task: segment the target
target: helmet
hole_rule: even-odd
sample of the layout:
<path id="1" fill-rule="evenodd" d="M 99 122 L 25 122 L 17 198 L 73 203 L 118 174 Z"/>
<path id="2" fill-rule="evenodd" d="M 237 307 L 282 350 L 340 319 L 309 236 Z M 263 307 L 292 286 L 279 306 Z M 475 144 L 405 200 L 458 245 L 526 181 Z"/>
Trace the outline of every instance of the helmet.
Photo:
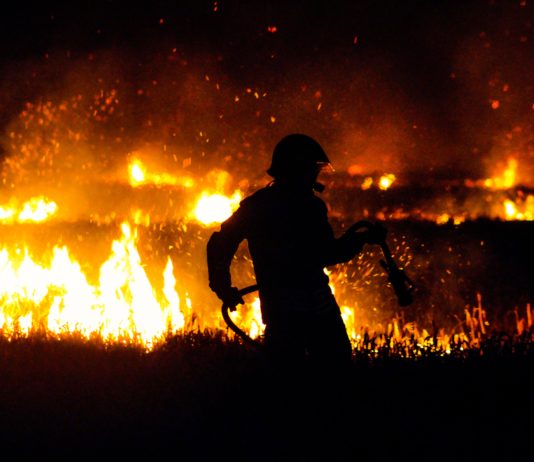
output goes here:
<path id="1" fill-rule="evenodd" d="M 303 134 L 290 134 L 281 139 L 277 144 L 273 152 L 272 161 L 267 173 L 274 178 L 297 174 L 301 171 L 323 166 L 330 165 L 330 161 L 320 144 L 312 138 Z"/>

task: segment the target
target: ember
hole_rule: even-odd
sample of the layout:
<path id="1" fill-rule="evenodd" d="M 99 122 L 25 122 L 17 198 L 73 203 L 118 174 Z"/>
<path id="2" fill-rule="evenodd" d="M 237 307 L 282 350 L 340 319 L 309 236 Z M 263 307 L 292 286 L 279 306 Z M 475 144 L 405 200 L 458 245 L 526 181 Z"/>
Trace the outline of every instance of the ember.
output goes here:
<path id="1" fill-rule="evenodd" d="M 447 354 L 458 341 L 469 349 L 479 347 L 473 336 L 473 318 L 481 336 L 502 325 L 504 313 L 532 302 L 530 289 L 525 288 L 523 264 L 517 266 L 518 293 L 507 298 L 494 292 L 496 286 L 486 271 L 490 248 L 508 256 L 504 243 L 477 236 L 483 222 L 511 241 L 534 221 L 531 104 L 526 69 L 515 69 L 516 62 L 530 63 L 521 47 L 513 58 L 496 42 L 481 14 L 474 38 L 460 37 L 453 56 L 435 60 L 449 64 L 429 79 L 439 92 L 422 93 L 413 82 L 420 82 L 421 65 L 410 75 L 385 69 L 365 47 L 379 46 L 374 28 L 350 27 L 327 54 L 317 53 L 331 37 L 317 25 L 317 40 L 297 33 L 292 50 L 314 49 L 313 60 L 300 61 L 298 52 L 288 56 L 286 40 L 293 27 L 280 16 L 257 18 L 250 37 L 216 43 L 216 51 L 198 53 L 165 36 L 159 49 L 141 47 L 123 55 L 121 50 L 106 51 L 105 47 L 83 52 L 48 50 L 23 66 L 14 61 L 11 83 L 1 88 L 4 99 L 0 201 L 2 332 L 6 337 L 40 331 L 77 333 L 111 342 L 133 342 L 149 350 L 168 335 L 199 329 L 224 329 L 217 301 L 206 286 L 204 246 L 208 235 L 238 207 L 241 199 L 270 181 L 265 173 L 274 140 L 297 124 L 324 142 L 336 170 L 324 174 L 325 198 L 336 234 L 360 219 L 382 220 L 389 229 L 398 262 L 418 279 L 415 309 L 399 312 L 375 250 L 369 247 L 356 261 L 329 270 L 331 284 L 342 305 L 343 315 L 356 349 L 368 336 L 383 335 L 386 343 L 429 345 Z M 254 337 L 260 337 L 263 329 L 257 298 L 252 300 L 231 316 Z M 241 249 L 236 260 L 235 282 L 241 287 L 254 283 L 253 270 L 246 249 Z M 164 34 L 178 19 L 163 10 L 150 19 L 153 34 Z M 210 21 L 230 21 L 232 6 L 213 1 Z M 250 68 L 241 62 L 242 48 L 237 54 L 234 43 L 250 43 Z M 407 47 L 397 44 L 398 34 L 390 44 L 396 51 L 383 60 L 394 63 Z M 477 318 L 466 307 L 477 294 L 483 294 L 487 309 L 477 302 Z M 445 245 L 430 252 L 435 235 Z M 98 25 L 102 40 L 107 32 Z"/>

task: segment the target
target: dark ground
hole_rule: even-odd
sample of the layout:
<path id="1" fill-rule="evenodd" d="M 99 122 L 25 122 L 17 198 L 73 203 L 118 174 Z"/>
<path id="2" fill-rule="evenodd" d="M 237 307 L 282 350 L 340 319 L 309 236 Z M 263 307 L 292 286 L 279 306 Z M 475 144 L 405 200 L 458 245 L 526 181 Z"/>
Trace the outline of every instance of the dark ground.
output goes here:
<path id="1" fill-rule="evenodd" d="M 14 450 L 19 456 L 94 457 L 116 454 L 124 458 L 136 456 L 191 460 L 390 460 L 399 458 L 439 460 L 529 460 L 532 430 L 533 394 L 532 354 L 497 350 L 463 359 L 432 356 L 417 361 L 388 357 L 373 361 L 358 358 L 350 375 L 342 380 L 323 376 L 310 369 L 293 371 L 279 380 L 271 379 L 258 353 L 213 335 L 193 334 L 187 337 L 170 339 L 164 347 L 147 356 L 134 348 L 116 347 L 106 350 L 100 345 L 73 339 L 60 341 L 30 340 L 2 341 L 0 347 L 0 444 L 3 450 Z"/>

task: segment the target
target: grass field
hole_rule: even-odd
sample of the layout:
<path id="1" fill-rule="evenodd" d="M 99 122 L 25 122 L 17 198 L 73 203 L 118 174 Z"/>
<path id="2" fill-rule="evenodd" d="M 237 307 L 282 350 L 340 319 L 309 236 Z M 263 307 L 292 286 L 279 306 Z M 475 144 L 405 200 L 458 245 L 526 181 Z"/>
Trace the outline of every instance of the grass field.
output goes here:
<path id="1" fill-rule="evenodd" d="M 503 460 L 526 460 L 532 449 L 531 442 L 534 380 L 532 375 L 533 351 L 531 342 L 513 350 L 488 343 L 488 348 L 468 355 L 444 357 L 430 354 L 417 360 L 407 359 L 385 352 L 374 358 L 361 354 L 355 357 L 350 374 L 338 377 L 305 366 L 280 373 L 267 366 L 262 354 L 220 334 L 205 332 L 172 337 L 150 354 L 131 346 L 106 346 L 100 342 L 76 338 L 50 339 L 39 336 L 0 342 L 0 436 L 2 448 L 13 450 L 19 455 L 43 456 L 98 457 L 113 453 L 125 458 L 140 455 L 191 460 L 390 460 L 403 456 L 413 459 L 481 460 L 500 454 Z"/>

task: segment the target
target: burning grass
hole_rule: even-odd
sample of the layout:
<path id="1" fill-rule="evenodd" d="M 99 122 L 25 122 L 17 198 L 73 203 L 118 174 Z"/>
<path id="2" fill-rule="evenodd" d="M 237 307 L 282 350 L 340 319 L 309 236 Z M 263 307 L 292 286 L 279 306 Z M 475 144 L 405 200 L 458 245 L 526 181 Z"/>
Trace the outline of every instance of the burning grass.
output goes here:
<path id="1" fill-rule="evenodd" d="M 71 224 L 61 223 L 7 225 L 0 229 L 5 247 L 0 254 L 2 271 L 0 325 L 4 335 L 29 335 L 43 330 L 52 336 L 71 332 L 92 339 L 97 337 L 106 342 L 141 344 L 150 349 L 163 342 L 166 336 L 196 331 L 226 329 L 219 312 L 219 302 L 206 285 L 205 244 L 212 228 L 185 222 L 161 224 L 148 222 L 141 225 L 103 225 L 76 222 Z M 415 280 L 417 290 L 414 305 L 399 311 L 394 295 L 378 262 L 380 255 L 371 247 L 353 261 L 330 270 L 331 285 L 339 302 L 349 335 L 356 349 L 373 351 L 368 340 L 373 337 L 375 346 L 400 351 L 400 344 L 405 344 L 404 356 L 413 357 L 429 348 L 449 355 L 454 349 L 478 349 L 486 336 L 497 331 L 508 333 L 530 331 L 533 322 L 529 301 L 533 298 L 528 259 L 522 249 L 530 243 L 530 223 L 508 223 L 486 222 L 447 227 L 421 223 L 392 223 L 388 225 L 393 250 L 398 260 Z M 260 336 L 263 328 L 257 298 L 251 298 L 236 313 L 236 322 L 254 336 Z M 236 286 L 243 287 L 254 282 L 251 264 L 246 249 L 241 248 L 233 266 Z M 500 273 L 495 273 L 487 262 L 499 261 Z"/>
<path id="2" fill-rule="evenodd" d="M 532 223 L 483 221 L 442 225 L 426 222 L 387 222 L 393 253 L 416 281 L 415 304 L 400 312 L 377 260 L 381 256 L 371 248 L 354 261 L 331 270 L 330 277 L 354 345 L 353 372 L 343 379 L 325 376 L 306 365 L 281 376 L 265 365 L 261 352 L 247 347 L 227 331 L 220 318 L 219 301 L 208 291 L 203 267 L 205 243 L 212 228 L 190 222 L 151 223 L 141 220 L 139 224 L 121 228 L 112 223 L 71 222 L 6 225 L 0 228 L 4 247 L 13 250 L 25 242 L 29 252 L 8 252 L 13 258 L 11 269 L 19 272 L 23 260 L 30 257 L 41 275 L 54 268 L 48 258 L 59 243 L 68 247 L 71 262 L 83 263 L 58 273 L 56 283 L 40 286 L 34 274 L 29 287 L 44 287 L 38 300 L 27 298 L 3 299 L 3 312 L 12 315 L 13 323 L 4 322 L 0 337 L 0 443 L 22 455 L 98 455 L 112 451 L 126 456 L 178 454 L 185 458 L 241 458 L 245 460 L 278 460 L 282 458 L 391 460 L 408 446 L 410 454 L 466 454 L 473 459 L 494 456 L 523 458 L 527 453 L 529 428 L 519 422 L 532 412 L 532 376 L 533 342 L 531 264 L 524 249 L 531 243 Z M 155 337 L 136 330 L 135 315 L 126 311 L 127 330 L 78 329 L 76 322 L 49 328 L 54 298 L 68 295 L 68 286 L 57 283 L 75 274 L 85 274 L 84 287 L 93 288 L 88 299 L 73 291 L 71 313 L 79 312 L 80 304 L 92 309 L 113 277 L 124 276 L 109 293 L 121 307 L 144 286 L 159 305 L 151 305 L 159 318 L 165 311 L 159 308 L 180 300 L 181 328 L 163 330 Z M 251 282 L 251 266 L 246 252 L 241 248 L 234 263 L 236 284 L 243 287 Z M 246 304 L 238 321 L 248 329 L 258 325 L 253 303 Z M 100 268 L 114 267 L 99 287 Z M 172 278 L 163 276 L 169 257 L 172 262 Z M 101 303 L 98 320 L 108 322 L 104 314 L 107 303 Z M 68 313 L 66 302 L 56 314 Z M 30 312 L 32 323 L 21 323 Z M 146 308 L 142 301 L 129 305 Z M 343 225 L 334 221 L 338 233 Z"/>

